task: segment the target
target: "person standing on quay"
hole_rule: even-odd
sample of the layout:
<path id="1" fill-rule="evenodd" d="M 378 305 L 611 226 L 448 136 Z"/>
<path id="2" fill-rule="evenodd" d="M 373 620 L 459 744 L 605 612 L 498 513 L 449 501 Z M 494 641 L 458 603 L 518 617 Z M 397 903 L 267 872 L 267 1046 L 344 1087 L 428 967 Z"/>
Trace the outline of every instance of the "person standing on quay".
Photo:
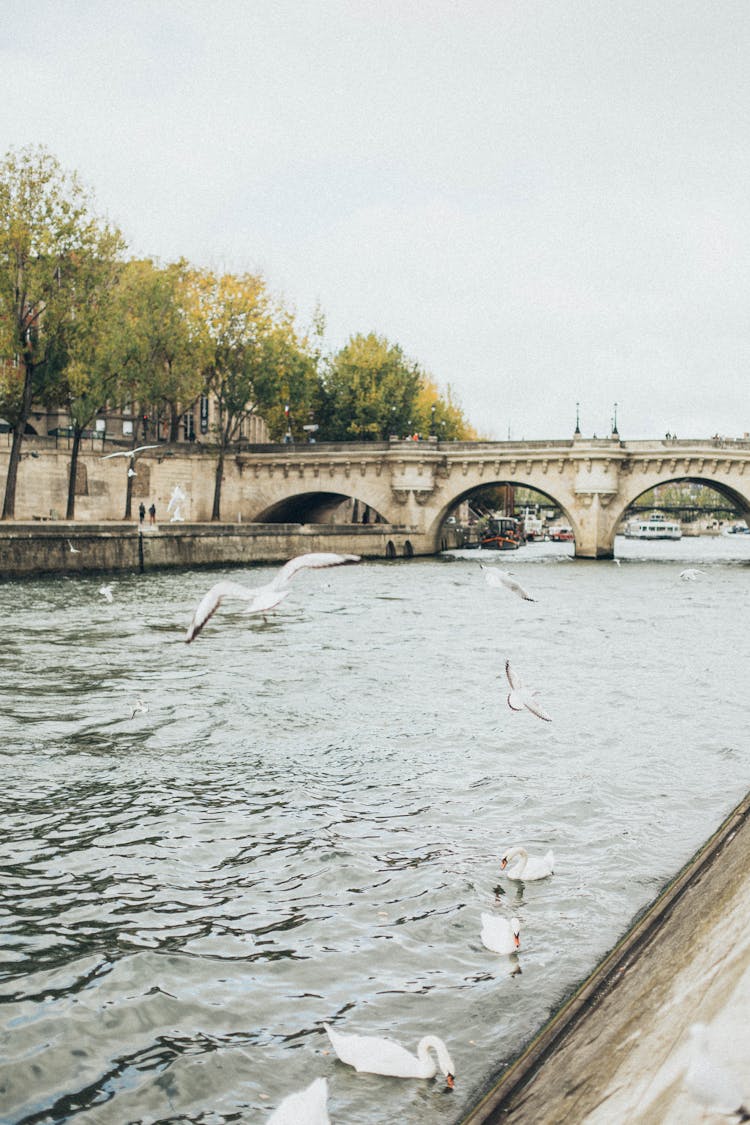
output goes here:
<path id="1" fill-rule="evenodd" d="M 139 506 L 139 523 L 142 525 L 145 519 L 146 511 L 145 505 L 142 500 Z"/>
<path id="2" fill-rule="evenodd" d="M 156 508 L 153 501 L 148 510 L 149 512 L 150 524 L 155 524 Z"/>

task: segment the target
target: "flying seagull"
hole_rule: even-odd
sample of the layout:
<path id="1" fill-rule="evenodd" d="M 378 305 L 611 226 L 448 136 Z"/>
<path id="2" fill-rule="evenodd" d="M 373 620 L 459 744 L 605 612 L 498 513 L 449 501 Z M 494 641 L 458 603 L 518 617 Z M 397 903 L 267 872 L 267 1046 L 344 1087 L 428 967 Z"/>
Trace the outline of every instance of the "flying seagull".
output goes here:
<path id="1" fill-rule="evenodd" d="M 536 601 L 507 571 L 488 567 L 480 563 L 480 567 L 484 572 L 484 576 L 487 584 L 494 588 L 499 588 L 504 587 L 512 592 L 524 600 Z"/>
<path id="2" fill-rule="evenodd" d="M 103 456 L 101 459 L 109 459 L 117 457 L 127 457 L 134 459 L 137 454 L 145 450 L 158 448 L 158 445 L 153 444 L 137 447 L 131 450 L 121 451 L 114 452 Z"/>
<path id="3" fill-rule="evenodd" d="M 679 576 L 682 580 L 691 581 L 696 581 L 698 576 L 706 573 L 704 571 L 696 568 L 689 568 L 681 571 Z"/>
<path id="4" fill-rule="evenodd" d="M 98 592 L 103 596 L 108 603 L 113 603 L 112 585 L 104 585 L 100 587 Z"/>
<path id="5" fill-rule="evenodd" d="M 149 710 L 149 706 L 140 696 L 132 706 L 132 712 L 131 719 L 135 718 L 136 714 L 146 714 Z"/>
<path id="6" fill-rule="evenodd" d="M 548 722 L 552 721 L 550 716 L 544 711 L 537 699 L 537 692 L 524 688 L 520 679 L 511 669 L 509 660 L 506 660 L 505 667 L 506 674 L 511 690 L 507 698 L 508 704 L 511 709 L 517 711 L 527 709 L 541 719 Z"/>
<path id="7" fill-rule="evenodd" d="M 80 550 L 74 547 L 70 539 L 67 540 L 69 548 L 69 549 L 71 553 L 80 553 Z"/>
<path id="8" fill-rule="evenodd" d="M 231 581 L 220 582 L 212 587 L 197 606 L 185 638 L 185 643 L 191 643 L 218 608 L 224 598 L 237 598 L 251 602 L 246 612 L 250 614 L 264 614 L 275 608 L 289 594 L 289 583 L 296 573 L 303 569 L 316 569 L 361 561 L 359 555 L 328 553 L 309 553 L 293 558 L 285 564 L 270 583 L 258 588 L 249 588 Z"/>

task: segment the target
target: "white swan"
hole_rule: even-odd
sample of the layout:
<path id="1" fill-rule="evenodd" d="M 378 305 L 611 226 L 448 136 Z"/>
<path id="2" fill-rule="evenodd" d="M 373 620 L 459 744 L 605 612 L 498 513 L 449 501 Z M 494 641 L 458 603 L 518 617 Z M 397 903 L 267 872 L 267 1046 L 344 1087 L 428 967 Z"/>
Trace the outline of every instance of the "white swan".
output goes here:
<path id="1" fill-rule="evenodd" d="M 265 1125 L 331 1125 L 327 1109 L 328 1088 L 326 1078 L 321 1077 L 314 1080 L 309 1086 L 302 1090 L 287 1096 L 279 1105 L 267 1121 Z"/>
<path id="2" fill-rule="evenodd" d="M 530 601 L 536 601 L 507 571 L 496 568 L 490 568 L 480 563 L 480 567 L 484 572 L 484 576 L 487 584 L 495 588 L 505 587 L 522 599 Z"/>
<path id="3" fill-rule="evenodd" d="M 482 920 L 481 940 L 485 947 L 496 953 L 503 955 L 509 955 L 515 953 L 520 946 L 520 921 L 514 917 L 509 921 L 504 917 L 483 912 L 481 916 Z"/>
<path id="4" fill-rule="evenodd" d="M 737 1077 L 728 1068 L 711 1056 L 706 1025 L 697 1022 L 690 1027 L 690 1053 L 689 1062 L 684 1077 L 684 1084 L 686 1089 L 694 1099 L 706 1108 L 725 1115 L 739 1116 L 740 1120 L 748 1120 L 750 1116 L 743 1100 L 743 1093 Z"/>
<path id="5" fill-rule="evenodd" d="M 239 598 L 251 602 L 246 612 L 250 614 L 264 614 L 277 607 L 290 592 L 288 584 L 297 572 L 303 569 L 315 569 L 362 561 L 360 556 L 351 554 L 344 555 L 332 553 L 308 553 L 289 560 L 280 570 L 271 582 L 260 588 L 248 588 L 232 581 L 220 582 L 212 587 L 197 606 L 185 638 L 185 643 L 191 643 L 218 608 L 224 598 Z"/>
<path id="6" fill-rule="evenodd" d="M 415 1055 L 388 1038 L 342 1034 L 333 1030 L 328 1024 L 323 1024 L 336 1054 L 341 1061 L 354 1067 L 358 1072 L 384 1075 L 403 1078 L 434 1078 L 439 1068 L 446 1077 L 447 1086 L 453 1088 L 455 1077 L 455 1069 L 445 1044 L 438 1036 L 426 1035 L 418 1043 Z M 433 1050 L 437 1053 L 437 1063 L 430 1053 Z"/>
<path id="7" fill-rule="evenodd" d="M 511 668 L 509 660 L 506 660 L 505 667 L 506 674 L 511 691 L 507 698 L 508 705 L 512 710 L 519 711 L 526 709 L 545 721 L 552 722 L 551 718 L 543 709 L 537 700 L 537 692 L 524 688 L 521 680 Z"/>
<path id="8" fill-rule="evenodd" d="M 501 858 L 501 870 L 511 865 L 505 873 L 508 878 L 513 880 L 528 881 L 539 880 L 547 877 L 554 872 L 554 857 L 551 849 L 542 857 L 529 857 L 525 848 L 521 846 L 514 846 L 507 850 Z"/>

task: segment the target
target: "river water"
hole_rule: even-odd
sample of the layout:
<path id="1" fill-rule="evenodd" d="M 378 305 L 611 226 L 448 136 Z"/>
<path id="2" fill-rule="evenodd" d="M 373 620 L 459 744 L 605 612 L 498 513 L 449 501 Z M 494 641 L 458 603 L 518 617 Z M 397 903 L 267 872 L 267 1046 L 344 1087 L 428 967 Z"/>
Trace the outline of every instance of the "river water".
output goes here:
<path id="1" fill-rule="evenodd" d="M 454 1123 L 472 1106 L 484 1084 L 511 1058 L 750 787 L 747 717 L 750 536 L 646 544 L 617 540 L 622 565 L 571 560 L 568 544 L 534 544 L 502 559 L 537 599 L 533 604 L 486 585 L 474 554 L 305 572 L 269 622 L 243 617 L 238 603 L 227 604 L 189 648 L 181 640 L 192 609 L 209 585 L 225 574 L 257 586 L 273 569 L 171 572 L 114 576 L 111 606 L 98 593 L 102 578 L 60 578 L 6 584 L 0 591 L 5 628 L 0 638 L 2 751 L 0 1121 L 86 1124 L 264 1122 L 282 1096 L 326 1075 L 332 1123 Z M 345 1032 L 391 1035 L 411 1049 L 426 1032 L 442 1035 L 453 1055 L 457 1086 L 356 1074 L 329 1053 L 324 1021 Z M 516 887 L 499 874 L 499 857 L 514 842 L 557 856 L 553 878 Z M 522 929 L 518 958 L 498 958 L 479 942 L 481 911 L 518 915 Z M 538 690 L 553 723 L 507 708 L 504 659 Z M 677 577 L 688 564 L 704 571 L 693 582 Z M 149 711 L 131 714 L 139 697 Z"/>

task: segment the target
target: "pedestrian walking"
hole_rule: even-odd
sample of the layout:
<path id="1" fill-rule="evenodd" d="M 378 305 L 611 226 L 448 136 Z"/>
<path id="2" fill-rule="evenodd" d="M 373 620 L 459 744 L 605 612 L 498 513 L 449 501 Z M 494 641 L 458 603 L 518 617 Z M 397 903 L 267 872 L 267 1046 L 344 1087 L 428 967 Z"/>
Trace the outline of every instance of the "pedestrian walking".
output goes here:
<path id="1" fill-rule="evenodd" d="M 146 515 L 146 510 L 145 503 L 141 502 L 138 509 L 139 513 L 139 522 L 142 526 Z"/>
<path id="2" fill-rule="evenodd" d="M 155 524 L 156 508 L 153 501 L 148 510 L 149 514 L 150 524 Z"/>

